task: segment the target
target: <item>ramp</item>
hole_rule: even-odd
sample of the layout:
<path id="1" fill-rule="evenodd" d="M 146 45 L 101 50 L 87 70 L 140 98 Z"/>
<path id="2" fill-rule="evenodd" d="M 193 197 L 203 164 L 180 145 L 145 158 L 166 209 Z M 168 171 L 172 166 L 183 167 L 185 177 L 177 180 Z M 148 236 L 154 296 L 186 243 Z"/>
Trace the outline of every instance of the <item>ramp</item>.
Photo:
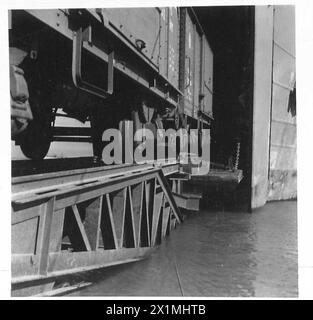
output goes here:
<path id="1" fill-rule="evenodd" d="M 95 168 L 62 172 L 14 178 L 12 184 L 12 295 L 16 296 L 37 295 L 46 292 L 60 291 L 60 288 L 55 287 L 57 279 L 69 275 L 142 259 L 180 222 L 182 218 L 165 177 L 178 171 L 178 164 L 168 164 L 160 168 L 152 165 L 130 166 L 114 166 L 110 168 Z"/>

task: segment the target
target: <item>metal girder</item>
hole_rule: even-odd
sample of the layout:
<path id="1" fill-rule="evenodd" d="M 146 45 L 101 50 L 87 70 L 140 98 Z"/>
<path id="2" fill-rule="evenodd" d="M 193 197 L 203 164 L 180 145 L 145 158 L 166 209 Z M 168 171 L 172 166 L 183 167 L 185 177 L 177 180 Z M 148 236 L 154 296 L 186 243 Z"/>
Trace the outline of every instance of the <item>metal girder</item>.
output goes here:
<path id="1" fill-rule="evenodd" d="M 69 175 L 67 182 L 62 184 L 60 175 L 54 178 L 58 185 L 53 185 L 51 177 L 49 188 L 45 187 L 40 191 L 38 184 L 30 185 L 34 187 L 20 192 L 12 192 L 12 295 L 30 295 L 39 294 L 59 288 L 55 286 L 55 279 L 80 272 L 88 271 L 113 265 L 135 261 L 144 258 L 151 250 L 153 246 L 160 244 L 162 240 L 182 219 L 182 218 L 161 167 L 147 166 L 121 166 L 119 171 L 109 170 L 101 175 L 95 180 L 94 175 L 97 170 L 92 170 L 91 175 L 79 182 Z M 176 172 L 168 166 L 164 173 Z M 24 178 L 25 184 L 30 179 Z"/>

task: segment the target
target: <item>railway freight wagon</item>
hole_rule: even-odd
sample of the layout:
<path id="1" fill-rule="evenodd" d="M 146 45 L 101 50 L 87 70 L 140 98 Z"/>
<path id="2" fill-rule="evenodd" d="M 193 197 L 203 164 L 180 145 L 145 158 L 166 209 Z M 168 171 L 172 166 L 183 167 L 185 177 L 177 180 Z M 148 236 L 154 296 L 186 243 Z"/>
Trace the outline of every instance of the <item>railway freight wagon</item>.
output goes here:
<path id="1" fill-rule="evenodd" d="M 47 154 L 51 141 L 92 141 L 95 161 L 100 161 L 102 154 L 102 132 L 107 128 L 119 128 L 122 121 L 129 120 L 133 122 L 134 131 L 145 126 L 153 131 L 164 128 L 199 128 L 204 125 L 209 128 L 212 117 L 212 96 L 213 58 L 211 49 L 193 10 L 189 8 L 135 8 L 107 9 L 96 9 L 13 10 L 9 12 L 11 105 L 12 138 L 29 159 L 43 159 Z M 67 128 L 54 126 L 57 116 L 73 117 L 82 121 L 90 120 L 91 128 Z M 58 113 L 61 108 L 66 113 Z"/>

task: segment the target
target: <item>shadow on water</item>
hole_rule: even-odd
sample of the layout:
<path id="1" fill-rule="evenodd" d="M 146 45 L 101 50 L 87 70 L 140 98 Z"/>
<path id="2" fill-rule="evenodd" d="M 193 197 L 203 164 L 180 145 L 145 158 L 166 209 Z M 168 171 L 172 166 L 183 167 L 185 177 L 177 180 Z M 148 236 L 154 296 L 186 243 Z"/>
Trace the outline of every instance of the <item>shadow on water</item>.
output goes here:
<path id="1" fill-rule="evenodd" d="M 234 296 L 248 297 L 255 296 L 280 297 L 288 297 L 297 296 L 298 292 L 297 284 L 298 280 L 297 261 L 297 201 L 271 202 L 251 214 L 242 211 L 204 210 L 197 213 L 190 213 L 185 221 L 145 260 L 102 270 L 93 274 L 94 285 L 71 294 L 73 296 L 213 296 L 217 297 Z"/>

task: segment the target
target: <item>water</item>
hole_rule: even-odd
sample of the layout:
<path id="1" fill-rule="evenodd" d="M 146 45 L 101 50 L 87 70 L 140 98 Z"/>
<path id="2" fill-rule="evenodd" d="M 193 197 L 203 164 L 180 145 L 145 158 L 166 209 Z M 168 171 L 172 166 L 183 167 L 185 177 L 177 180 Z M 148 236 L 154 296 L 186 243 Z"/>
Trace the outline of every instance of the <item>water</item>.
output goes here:
<path id="1" fill-rule="evenodd" d="M 154 251 L 148 259 L 134 263 L 103 270 L 96 275 L 96 284 L 71 294 L 75 296 L 162 296 L 231 297 L 294 297 L 298 295 L 297 256 L 297 215 L 296 210 L 297 202 L 293 201 L 272 202 L 251 214 L 240 212 L 200 212 L 192 214 Z"/>

